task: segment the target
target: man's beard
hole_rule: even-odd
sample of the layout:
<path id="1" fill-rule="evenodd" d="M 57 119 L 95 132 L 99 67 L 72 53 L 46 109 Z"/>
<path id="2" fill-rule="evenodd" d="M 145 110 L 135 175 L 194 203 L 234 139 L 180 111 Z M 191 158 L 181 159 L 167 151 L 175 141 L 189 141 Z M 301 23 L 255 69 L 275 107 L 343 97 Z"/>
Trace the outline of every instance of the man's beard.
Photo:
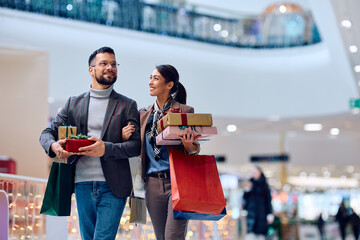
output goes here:
<path id="1" fill-rule="evenodd" d="M 96 75 L 96 71 L 95 74 L 95 78 L 98 83 L 102 85 L 112 85 L 116 82 L 117 78 L 116 74 L 115 76 L 114 74 L 113 78 L 109 79 L 102 77 L 104 76 L 98 77 Z"/>

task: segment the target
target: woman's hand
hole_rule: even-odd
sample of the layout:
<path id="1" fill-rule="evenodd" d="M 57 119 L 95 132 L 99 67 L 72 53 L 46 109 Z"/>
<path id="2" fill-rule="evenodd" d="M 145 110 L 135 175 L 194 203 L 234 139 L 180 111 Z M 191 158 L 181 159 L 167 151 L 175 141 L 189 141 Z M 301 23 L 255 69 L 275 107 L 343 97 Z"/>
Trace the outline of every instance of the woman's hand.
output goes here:
<path id="1" fill-rule="evenodd" d="M 130 138 L 132 134 L 135 130 L 135 126 L 133 125 L 129 122 L 127 126 L 125 126 L 122 130 L 122 141 L 124 142 L 128 140 Z"/>
<path id="2" fill-rule="evenodd" d="M 244 190 L 246 191 L 250 191 L 252 187 L 252 183 L 249 181 L 245 181 L 244 184 Z"/>
<path id="3" fill-rule="evenodd" d="M 181 140 L 185 150 L 187 153 L 192 154 L 196 153 L 198 150 L 199 146 L 193 143 L 202 135 L 199 135 L 195 136 L 194 131 L 187 128 L 184 133 L 185 134 L 177 136 L 181 139 Z"/>

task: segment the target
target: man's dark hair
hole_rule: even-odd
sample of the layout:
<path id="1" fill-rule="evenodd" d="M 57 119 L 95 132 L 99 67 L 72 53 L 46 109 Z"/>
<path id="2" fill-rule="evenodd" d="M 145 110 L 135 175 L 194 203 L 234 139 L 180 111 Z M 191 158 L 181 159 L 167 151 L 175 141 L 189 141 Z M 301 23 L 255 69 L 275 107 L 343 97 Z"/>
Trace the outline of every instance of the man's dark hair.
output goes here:
<path id="1" fill-rule="evenodd" d="M 93 61 L 97 54 L 102 53 L 109 53 L 115 55 L 114 50 L 112 48 L 108 47 L 102 47 L 98 49 L 93 52 L 90 56 L 88 62 L 89 66 L 91 66 L 92 61 Z"/>

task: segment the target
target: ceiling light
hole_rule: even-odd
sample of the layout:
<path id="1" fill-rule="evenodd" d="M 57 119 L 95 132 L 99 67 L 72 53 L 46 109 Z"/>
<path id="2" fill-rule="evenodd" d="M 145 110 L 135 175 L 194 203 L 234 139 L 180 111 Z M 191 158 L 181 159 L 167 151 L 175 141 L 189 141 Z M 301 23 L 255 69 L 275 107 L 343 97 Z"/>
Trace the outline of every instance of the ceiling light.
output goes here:
<path id="1" fill-rule="evenodd" d="M 355 167 L 351 165 L 350 164 L 347 168 L 347 170 L 349 173 L 353 173 L 355 169 Z"/>
<path id="2" fill-rule="evenodd" d="M 287 10 L 286 6 L 284 5 L 280 5 L 279 10 L 281 13 L 285 13 Z"/>
<path id="3" fill-rule="evenodd" d="M 226 129 L 227 129 L 228 132 L 235 132 L 237 130 L 237 126 L 235 125 L 228 125 Z"/>
<path id="4" fill-rule="evenodd" d="M 351 53 L 355 53 L 358 52 L 358 47 L 354 45 L 350 45 L 352 46 L 349 46 L 349 50 Z"/>
<path id="5" fill-rule="evenodd" d="M 221 36 L 225 38 L 228 37 L 229 34 L 227 30 L 222 30 L 221 32 Z"/>
<path id="6" fill-rule="evenodd" d="M 73 6 L 70 4 L 69 3 L 66 7 L 67 10 L 70 11 L 73 9 Z"/>
<path id="7" fill-rule="evenodd" d="M 354 68 L 355 72 L 360 72 L 360 65 L 356 65 Z"/>
<path id="8" fill-rule="evenodd" d="M 350 20 L 343 20 L 341 23 L 343 27 L 348 28 L 348 29 L 351 28 L 352 24 Z"/>
<path id="9" fill-rule="evenodd" d="M 283 189 L 285 192 L 289 192 L 291 189 L 291 188 L 289 184 L 285 184 L 283 187 Z"/>
<path id="10" fill-rule="evenodd" d="M 213 27 L 214 31 L 220 31 L 222 27 L 221 26 L 220 24 L 215 24 Z"/>
<path id="11" fill-rule="evenodd" d="M 288 183 L 292 185 L 298 186 L 309 187 L 313 187 L 334 188 L 358 188 L 359 184 L 358 180 L 357 179 L 345 178 L 339 178 L 333 177 L 325 178 L 321 177 L 303 178 L 295 176 L 289 176 L 288 179 Z"/>
<path id="12" fill-rule="evenodd" d="M 322 130 L 322 124 L 314 123 L 310 123 L 312 124 L 305 124 L 304 126 L 304 130 L 307 131 L 318 131 Z"/>
<path id="13" fill-rule="evenodd" d="M 186 13 L 186 9 L 182 7 L 182 9 L 181 7 L 179 11 L 181 15 L 185 15 Z"/>
<path id="14" fill-rule="evenodd" d="M 329 178 L 331 175 L 332 174 L 328 171 L 325 171 L 323 174 L 323 175 L 325 178 Z"/>
<path id="15" fill-rule="evenodd" d="M 316 173 L 311 173 L 310 172 L 309 177 L 316 177 L 317 176 Z"/>
<path id="16" fill-rule="evenodd" d="M 330 130 L 330 134 L 334 136 L 335 136 L 339 135 L 340 131 L 339 128 L 333 128 Z"/>

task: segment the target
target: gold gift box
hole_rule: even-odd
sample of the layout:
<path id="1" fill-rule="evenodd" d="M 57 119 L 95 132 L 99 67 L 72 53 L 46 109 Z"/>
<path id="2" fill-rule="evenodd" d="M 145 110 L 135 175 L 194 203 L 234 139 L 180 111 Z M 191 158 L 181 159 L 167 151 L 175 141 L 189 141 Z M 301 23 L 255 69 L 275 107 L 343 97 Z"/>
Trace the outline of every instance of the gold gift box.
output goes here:
<path id="1" fill-rule="evenodd" d="M 76 135 L 77 133 L 77 127 L 71 126 L 60 126 L 58 129 L 58 134 L 59 140 L 67 138 L 71 136 L 72 135 Z"/>
<path id="2" fill-rule="evenodd" d="M 168 114 L 158 121 L 157 126 L 158 133 L 162 132 L 167 126 L 182 126 L 180 125 L 189 126 L 212 126 L 213 122 L 212 121 L 212 116 L 211 114 L 199 113 L 168 113 Z"/>

